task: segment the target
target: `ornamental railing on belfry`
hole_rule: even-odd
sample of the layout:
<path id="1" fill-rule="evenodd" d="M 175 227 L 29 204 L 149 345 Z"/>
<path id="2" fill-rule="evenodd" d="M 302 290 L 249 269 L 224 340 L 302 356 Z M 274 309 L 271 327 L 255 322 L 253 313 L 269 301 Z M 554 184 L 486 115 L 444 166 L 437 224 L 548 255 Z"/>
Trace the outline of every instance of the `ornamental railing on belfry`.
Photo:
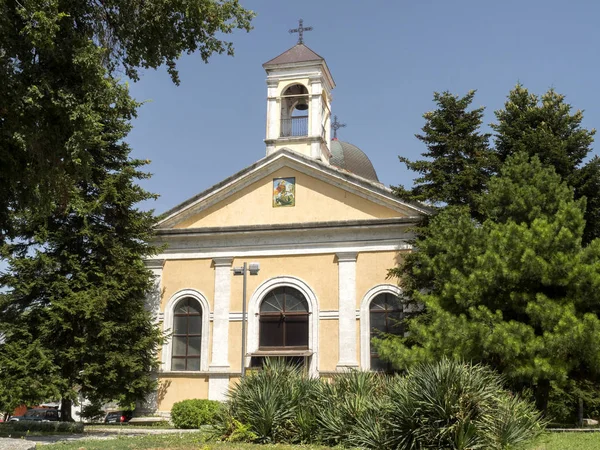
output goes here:
<path id="1" fill-rule="evenodd" d="M 303 136 L 308 136 L 308 116 L 298 116 L 287 119 L 281 119 L 281 130 L 280 137 Z"/>

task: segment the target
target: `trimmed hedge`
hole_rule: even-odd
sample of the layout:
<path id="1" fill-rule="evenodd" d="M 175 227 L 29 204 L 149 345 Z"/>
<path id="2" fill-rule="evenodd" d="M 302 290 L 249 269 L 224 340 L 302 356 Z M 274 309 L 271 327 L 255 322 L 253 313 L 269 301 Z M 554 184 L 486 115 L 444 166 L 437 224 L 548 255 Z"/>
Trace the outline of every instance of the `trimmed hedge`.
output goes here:
<path id="1" fill-rule="evenodd" d="M 220 402 L 216 401 L 200 399 L 190 399 L 178 402 L 173 405 L 171 412 L 171 419 L 176 428 L 189 429 L 199 428 L 201 425 L 212 424 L 216 422 L 218 414 L 222 406 Z"/>
<path id="2" fill-rule="evenodd" d="M 84 424 L 79 422 L 48 422 L 26 421 L 20 421 L 16 422 L 9 422 L 5 425 L 15 431 L 22 432 L 43 432 L 66 433 L 70 433 L 79 434 L 84 432 Z"/>

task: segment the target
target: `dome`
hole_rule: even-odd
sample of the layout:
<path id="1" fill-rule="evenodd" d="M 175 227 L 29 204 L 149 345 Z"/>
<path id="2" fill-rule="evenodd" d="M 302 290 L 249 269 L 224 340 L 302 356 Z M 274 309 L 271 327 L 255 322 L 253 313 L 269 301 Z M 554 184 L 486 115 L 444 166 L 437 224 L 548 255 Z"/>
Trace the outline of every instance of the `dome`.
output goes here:
<path id="1" fill-rule="evenodd" d="M 354 145 L 336 139 L 332 139 L 331 144 L 331 153 L 330 164 L 364 178 L 377 182 L 379 182 L 378 177 L 371 162 L 364 152 Z"/>

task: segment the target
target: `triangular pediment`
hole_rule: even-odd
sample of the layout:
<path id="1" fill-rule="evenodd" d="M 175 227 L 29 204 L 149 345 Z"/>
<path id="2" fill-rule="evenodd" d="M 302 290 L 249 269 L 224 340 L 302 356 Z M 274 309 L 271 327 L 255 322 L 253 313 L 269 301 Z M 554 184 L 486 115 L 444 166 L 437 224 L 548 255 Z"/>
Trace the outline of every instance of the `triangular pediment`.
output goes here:
<path id="1" fill-rule="evenodd" d="M 324 222 L 332 222 L 400 218 L 415 218 L 428 214 L 427 207 L 403 202 L 394 196 L 390 190 L 381 184 L 365 179 L 286 149 L 283 149 L 263 159 L 163 214 L 163 218 L 158 224 L 158 229 L 171 229 L 227 227 Z"/>

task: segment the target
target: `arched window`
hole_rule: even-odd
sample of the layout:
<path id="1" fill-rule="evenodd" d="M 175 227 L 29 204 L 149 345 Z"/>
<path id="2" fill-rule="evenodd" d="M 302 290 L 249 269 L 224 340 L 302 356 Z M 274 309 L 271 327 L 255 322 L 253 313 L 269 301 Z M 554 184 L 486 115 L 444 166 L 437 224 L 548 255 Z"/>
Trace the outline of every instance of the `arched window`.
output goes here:
<path id="1" fill-rule="evenodd" d="M 200 366 L 202 335 L 202 308 L 200 304 L 196 299 L 189 297 L 185 297 L 177 302 L 173 311 L 173 325 L 171 370 L 176 371 L 200 371 Z"/>
<path id="2" fill-rule="evenodd" d="M 403 312 L 403 308 L 402 303 L 399 297 L 391 293 L 380 293 L 370 302 L 369 309 L 370 338 L 378 337 L 385 333 L 399 335 L 404 335 Z M 371 370 L 387 371 L 391 371 L 390 364 L 379 359 L 379 355 L 371 345 L 370 356 L 370 364 Z"/>
<path id="3" fill-rule="evenodd" d="M 309 310 L 307 302 L 300 290 L 287 286 L 272 289 L 265 297 L 260 305 L 259 320 L 259 350 L 280 349 L 308 349 L 309 329 Z"/>

